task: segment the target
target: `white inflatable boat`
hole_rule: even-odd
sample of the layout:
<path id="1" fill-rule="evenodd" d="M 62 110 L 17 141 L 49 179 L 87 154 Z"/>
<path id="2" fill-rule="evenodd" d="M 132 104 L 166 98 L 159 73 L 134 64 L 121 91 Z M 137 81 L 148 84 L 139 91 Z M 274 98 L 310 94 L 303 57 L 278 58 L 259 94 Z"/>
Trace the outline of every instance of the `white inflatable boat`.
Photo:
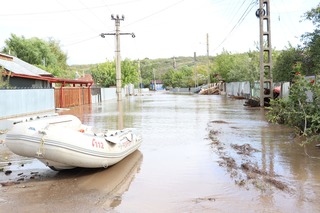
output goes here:
<path id="1" fill-rule="evenodd" d="M 142 142 L 141 137 L 134 134 L 131 129 L 115 130 L 106 130 L 99 132 L 95 132 L 92 127 L 83 125 L 79 119 L 72 115 L 55 115 L 17 123 L 7 132 L 5 143 L 10 150 L 17 155 L 36 158 L 52 169 L 56 170 L 71 169 L 76 167 L 91 168 L 107 167 L 115 164 L 139 148 Z"/>

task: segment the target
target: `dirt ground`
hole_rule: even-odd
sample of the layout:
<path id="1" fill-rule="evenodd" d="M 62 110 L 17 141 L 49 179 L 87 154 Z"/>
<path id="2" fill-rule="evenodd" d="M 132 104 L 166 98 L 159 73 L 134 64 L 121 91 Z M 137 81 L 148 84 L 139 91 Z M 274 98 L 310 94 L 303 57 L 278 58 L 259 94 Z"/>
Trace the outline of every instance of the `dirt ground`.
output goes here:
<path id="1" fill-rule="evenodd" d="M 118 205 L 121 201 L 121 195 L 129 186 L 135 174 L 139 169 L 142 158 L 140 151 L 135 152 L 116 165 L 105 169 L 76 169 L 57 172 L 46 167 L 36 160 L 25 159 L 10 153 L 5 146 L 0 144 L 0 151 L 2 159 L 7 161 L 2 161 L 0 167 L 0 212 L 105 212 Z"/>

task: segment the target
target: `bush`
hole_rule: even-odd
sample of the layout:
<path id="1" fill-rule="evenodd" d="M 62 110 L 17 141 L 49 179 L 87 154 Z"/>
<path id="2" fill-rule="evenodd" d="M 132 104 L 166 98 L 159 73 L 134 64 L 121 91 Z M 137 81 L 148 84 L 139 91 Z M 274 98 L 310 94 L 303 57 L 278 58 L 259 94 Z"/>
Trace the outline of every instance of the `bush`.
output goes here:
<path id="1" fill-rule="evenodd" d="M 293 84 L 290 89 L 290 94 L 288 99 L 279 99 L 271 100 L 269 110 L 266 115 L 269 122 L 287 125 L 296 129 L 296 134 L 305 136 L 306 140 L 302 142 L 302 145 L 315 141 L 320 139 L 319 132 L 320 134 L 320 112 L 319 108 L 320 104 L 320 100 L 319 96 L 320 92 L 320 82 L 317 80 L 308 80 L 303 76 L 299 73 L 296 73 Z M 308 97 L 307 93 L 310 94 Z"/>

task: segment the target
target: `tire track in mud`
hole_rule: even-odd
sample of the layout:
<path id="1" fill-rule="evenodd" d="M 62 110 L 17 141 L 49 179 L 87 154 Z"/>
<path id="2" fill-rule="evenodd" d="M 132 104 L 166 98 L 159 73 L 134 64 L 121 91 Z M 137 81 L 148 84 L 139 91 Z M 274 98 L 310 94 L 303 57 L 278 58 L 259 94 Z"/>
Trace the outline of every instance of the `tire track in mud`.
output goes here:
<path id="1" fill-rule="evenodd" d="M 238 143 L 229 143 L 221 141 L 220 137 L 226 134 L 230 134 L 227 130 L 231 130 L 231 134 L 236 136 L 240 133 L 234 131 L 241 131 L 241 128 L 231 126 L 232 123 L 227 122 L 222 120 L 215 120 L 208 123 L 208 134 L 210 142 L 209 144 L 212 149 L 216 152 L 220 159 L 218 162 L 220 167 L 225 167 L 230 176 L 235 182 L 238 186 L 245 187 L 249 190 L 251 184 L 258 189 L 262 191 L 269 191 L 275 188 L 279 190 L 287 192 L 291 192 L 293 190 L 283 181 L 279 180 L 281 177 L 273 172 L 269 172 L 259 167 L 259 162 L 253 155 L 261 151 L 253 147 L 248 143 L 236 144 Z M 243 134 L 243 132 L 239 134 Z"/>

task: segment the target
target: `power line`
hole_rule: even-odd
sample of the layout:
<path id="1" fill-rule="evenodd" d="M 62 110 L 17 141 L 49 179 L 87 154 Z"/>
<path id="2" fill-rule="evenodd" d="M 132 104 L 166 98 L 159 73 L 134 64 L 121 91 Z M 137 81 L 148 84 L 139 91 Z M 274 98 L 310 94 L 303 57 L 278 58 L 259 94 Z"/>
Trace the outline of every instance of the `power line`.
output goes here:
<path id="1" fill-rule="evenodd" d="M 151 14 L 137 20 L 126 25 L 124 26 L 126 27 L 136 23 L 144 20 L 160 13 L 178 4 L 179 4 L 185 0 L 181 0 L 179 1 L 174 3 L 170 5 L 155 12 Z"/>
<path id="2" fill-rule="evenodd" d="M 80 18 L 78 17 L 73 13 L 72 12 L 71 10 L 70 10 L 65 6 L 58 0 L 56 0 L 57 2 L 58 3 L 63 7 L 67 9 L 68 14 L 69 13 L 75 18 L 88 27 L 92 30 L 96 32 L 99 32 L 93 28 L 92 27 L 92 26 L 88 24 Z"/>
<path id="3" fill-rule="evenodd" d="M 256 1 L 252 1 L 248 6 L 242 15 L 237 22 L 230 31 L 225 37 L 222 41 L 214 50 L 215 51 L 224 43 L 236 28 L 237 27 L 241 26 L 240 25 L 251 11 L 255 4 L 254 2 Z"/>
<path id="4" fill-rule="evenodd" d="M 32 12 L 20 13 L 16 13 L 0 14 L 0 16 L 25 16 L 42 15 L 54 14 L 63 13 L 74 12 L 86 10 L 91 9 L 89 10 L 103 8 L 107 7 L 107 8 L 111 6 L 117 6 L 125 4 L 130 4 L 130 3 L 139 1 L 141 0 L 135 0 L 131 1 L 128 1 L 119 3 L 115 3 L 107 5 L 108 4 L 96 6 L 90 7 L 81 8 L 73 9 L 56 10 L 50 11 L 46 11 Z"/>
<path id="5" fill-rule="evenodd" d="M 64 47 L 71 46 L 81 43 L 83 43 L 87 41 L 92 40 L 99 37 L 99 35 L 94 35 L 96 36 L 92 36 L 78 41 L 71 43 L 63 45 Z"/>

